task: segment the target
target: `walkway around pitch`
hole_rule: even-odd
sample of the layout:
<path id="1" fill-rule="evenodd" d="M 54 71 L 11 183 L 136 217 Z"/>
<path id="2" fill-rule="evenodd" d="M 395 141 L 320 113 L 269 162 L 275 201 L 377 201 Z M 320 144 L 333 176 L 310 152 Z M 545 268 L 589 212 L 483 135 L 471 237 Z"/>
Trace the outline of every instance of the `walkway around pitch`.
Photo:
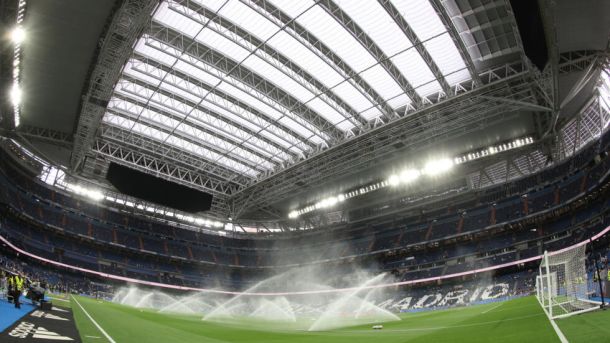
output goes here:
<path id="1" fill-rule="evenodd" d="M 31 305 L 25 304 L 21 307 L 27 307 L 30 309 L 13 320 L 8 327 L 4 327 L 0 334 L 0 342 L 19 342 L 23 343 L 32 342 L 58 341 L 75 342 L 80 342 L 80 338 L 73 317 L 72 311 L 68 308 L 54 307 L 50 310 L 40 310 Z M 16 310 L 13 308 L 8 308 L 0 307 L 3 321 L 6 314 L 10 314 L 10 310 Z"/>

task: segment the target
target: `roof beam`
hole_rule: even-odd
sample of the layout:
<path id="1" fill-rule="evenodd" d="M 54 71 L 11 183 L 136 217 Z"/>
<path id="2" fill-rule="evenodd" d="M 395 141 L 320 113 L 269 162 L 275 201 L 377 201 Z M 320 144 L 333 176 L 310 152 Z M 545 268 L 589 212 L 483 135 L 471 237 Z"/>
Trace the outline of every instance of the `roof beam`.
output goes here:
<path id="1" fill-rule="evenodd" d="M 100 125 L 100 135 L 97 139 L 98 142 L 112 142 L 116 144 L 121 144 L 146 154 L 167 162 L 171 161 L 176 164 L 184 168 L 198 172 L 202 172 L 219 181 L 223 181 L 236 187 L 240 187 L 248 183 L 251 178 L 245 175 L 239 174 L 234 171 L 219 165 L 211 165 L 198 156 L 175 147 L 152 140 L 146 136 L 131 132 L 123 128 L 105 124 Z"/>
<path id="2" fill-rule="evenodd" d="M 139 150 L 131 149 L 124 145 L 111 142 L 96 140 L 92 150 L 100 155 L 104 156 L 114 162 L 140 171 L 145 173 L 187 186 L 217 195 L 224 196 L 230 195 L 233 191 L 234 187 L 228 185 L 224 182 L 219 182 L 205 174 L 186 169 L 178 166 L 174 163 L 155 158 L 148 155 Z"/>
<path id="3" fill-rule="evenodd" d="M 320 41 L 306 29 L 285 13 L 266 0 L 240 0 L 240 1 L 279 26 L 284 28 L 285 32 L 303 44 L 335 70 L 345 77 L 347 81 L 359 90 L 374 106 L 378 107 L 381 112 L 387 118 L 393 118 L 398 115 L 387 102 L 356 72 L 344 61 L 328 47 Z"/>
<path id="4" fill-rule="evenodd" d="M 358 127 L 358 124 L 367 125 L 367 121 L 358 115 L 357 111 L 345 102 L 308 72 L 265 42 L 259 39 L 237 25 L 202 6 L 190 0 L 175 0 L 176 3 L 196 12 L 212 22 L 207 27 L 266 61 L 306 88 L 340 113 L 348 115 L 347 119 Z M 180 12 L 182 14 L 193 20 L 202 24 L 206 24 L 197 17 Z M 173 8 L 171 3 L 169 8 Z"/>
<path id="5" fill-rule="evenodd" d="M 121 90 L 124 92 L 135 96 L 143 97 L 142 95 L 137 93 L 135 90 L 130 90 L 127 88 L 136 86 L 140 87 L 153 91 L 152 86 L 145 82 L 128 76 L 124 75 L 122 79 L 119 81 L 119 85 L 122 82 L 128 82 L 129 84 Z M 159 89 L 155 91 L 155 92 L 164 96 L 171 102 L 177 105 L 185 106 L 196 107 L 190 100 L 183 98 L 176 94 L 168 92 L 164 90 Z M 167 133 L 172 136 L 176 130 L 176 127 L 170 129 Z M 225 153 L 221 155 L 230 159 L 233 159 Z M 181 113 L 187 116 L 187 113 L 179 110 L 175 110 Z M 169 108 L 180 108 L 177 106 L 166 106 Z M 137 121 L 141 118 L 135 118 L 131 120 Z M 184 123 L 185 118 L 182 119 L 181 123 Z M 266 168 L 262 168 L 261 171 L 267 170 Z M 200 144 L 194 141 L 194 144 L 200 145 Z M 148 101 L 149 103 L 152 101 Z"/>
<path id="6" fill-rule="evenodd" d="M 230 150 L 227 150 L 213 141 L 209 142 L 197 139 L 181 130 L 174 130 L 172 127 L 166 126 L 159 121 L 143 118 L 136 114 L 120 109 L 108 109 L 107 111 L 113 114 L 154 128 L 160 131 L 205 148 L 234 161 L 248 166 L 262 173 L 265 169 L 260 166 L 258 162 L 252 161 Z M 195 130 L 200 130 L 212 136 L 229 144 L 236 145 L 238 144 L 199 125 L 195 125 L 191 123 L 181 123 Z M 254 150 L 242 146 L 241 148 L 254 155 L 269 162 L 270 164 L 277 165 L 266 156 Z M 182 118 L 166 112 L 159 113 L 160 116 L 164 116 L 170 119 L 180 121 Z"/>
<path id="7" fill-rule="evenodd" d="M 21 125 L 17 128 L 17 132 L 19 135 L 28 139 L 33 139 L 47 142 L 64 147 L 71 148 L 73 145 L 73 141 L 70 133 L 63 132 L 50 129 L 37 127 L 28 125 Z"/>
<path id="8" fill-rule="evenodd" d="M 172 29 L 156 23 L 151 23 L 149 31 L 150 36 L 161 42 L 186 53 L 206 64 L 210 65 L 219 70 L 227 74 L 237 78 L 249 86 L 263 93 L 294 114 L 293 120 L 297 121 L 301 118 L 316 128 L 321 132 L 330 136 L 332 142 L 340 141 L 344 139 L 345 135 L 341 130 L 337 129 L 334 125 L 299 101 L 290 94 L 276 86 L 259 75 L 224 55 L 215 51 L 212 48 L 200 43 L 181 33 Z"/>
<path id="9" fill-rule="evenodd" d="M 183 123 L 187 125 L 223 140 L 239 146 L 262 158 L 269 159 L 268 155 L 242 146 L 238 136 L 232 136 L 229 134 L 225 135 L 221 134 L 216 131 L 209 128 L 209 125 L 205 125 L 199 124 L 204 122 L 197 120 L 187 120 Z M 180 120 L 180 117 L 152 103 L 146 103 L 130 95 L 120 94 L 116 93 L 113 98 L 128 102 L 147 110 L 153 111 L 174 120 Z M 127 113 L 127 115 L 130 115 L 132 120 L 139 121 L 139 117 L 134 117 L 135 114 Z M 117 111 L 109 107 L 108 111 L 115 113 Z M 268 154 L 274 156 L 276 156 L 269 152 Z M 259 147 L 262 151 L 264 149 Z M 258 147 L 256 144 L 252 144 L 254 145 Z"/>
<path id="10" fill-rule="evenodd" d="M 262 129 L 257 131 L 250 129 L 203 106 L 200 106 L 199 109 L 205 108 L 205 112 L 215 117 L 220 120 L 226 121 L 239 128 L 268 143 L 275 148 L 285 152 L 294 156 L 294 153 L 287 148 L 260 135 L 261 130 L 265 130 L 283 139 L 285 135 L 290 135 L 296 140 L 298 139 L 302 144 L 290 143 L 299 150 L 307 149 L 315 146 L 307 141 L 300 140 L 300 135 L 288 128 L 278 127 L 270 123 L 272 122 L 263 119 L 265 115 L 242 101 L 220 90 L 198 80 L 175 69 L 173 69 L 155 60 L 137 55 L 133 55 L 133 59 L 139 61 L 145 66 L 142 70 L 136 66 L 136 70 L 161 81 L 154 73 L 146 72 L 146 65 L 156 68 L 185 81 L 199 88 L 212 93 L 219 98 L 223 100 L 227 105 L 219 106 L 226 110 L 235 114 L 243 119 L 255 124 Z M 179 85 L 173 85 L 195 96 L 201 96 L 199 94 Z M 232 104 L 248 112 L 241 112 L 233 111 L 229 105 Z M 245 115 L 238 115 L 242 113 Z M 166 77 L 165 81 L 168 81 Z"/>
<path id="11" fill-rule="evenodd" d="M 77 170 L 81 165 L 87 152 L 90 150 L 106 106 L 105 105 L 112 95 L 115 83 L 118 78 L 123 67 L 123 63 L 130 54 L 134 43 L 149 19 L 152 11 L 159 1 L 139 0 L 126 0 L 121 3 L 120 8 L 116 11 L 105 35 L 100 41 L 102 45 L 94 63 L 94 67 L 88 78 L 88 85 L 85 89 L 82 98 L 82 106 L 78 121 L 70 163 L 71 170 Z"/>
<path id="12" fill-rule="evenodd" d="M 458 51 L 468 70 L 471 78 L 475 83 L 479 87 L 482 83 L 472 59 L 472 58 L 452 21 L 450 16 L 443 4 L 441 0 L 429 0 L 432 6 L 436 12 L 439 18 L 444 25 L 451 38 L 456 46 Z"/>
<path id="13" fill-rule="evenodd" d="M 316 3 L 319 5 L 357 40 L 364 47 L 371 53 L 377 61 L 388 73 L 407 95 L 414 104 L 421 104 L 422 100 L 410 83 L 401 73 L 398 69 L 385 53 L 379 47 L 360 27 L 355 21 L 336 4 L 331 0 L 322 0 Z M 449 85 L 445 83 L 447 86 L 444 90 L 449 94 Z M 441 74 L 443 81 L 445 79 Z"/>

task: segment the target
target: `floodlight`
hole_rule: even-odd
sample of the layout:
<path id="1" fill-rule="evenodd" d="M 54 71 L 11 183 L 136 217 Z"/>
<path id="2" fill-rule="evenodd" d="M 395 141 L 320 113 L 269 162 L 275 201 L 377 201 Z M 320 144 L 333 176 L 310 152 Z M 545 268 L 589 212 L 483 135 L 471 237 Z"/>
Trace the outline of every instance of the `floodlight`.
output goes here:
<path id="1" fill-rule="evenodd" d="M 17 45 L 22 43 L 24 40 L 26 36 L 25 30 L 20 26 L 18 26 L 14 28 L 11 33 L 11 39 L 13 42 L 13 43 Z"/>
<path id="2" fill-rule="evenodd" d="M 298 212 L 296 211 L 291 211 L 288 215 L 289 218 L 292 219 L 297 218 L 298 216 Z"/>
<path id="3" fill-rule="evenodd" d="M 104 197 L 104 196 L 100 191 L 90 190 L 89 190 L 86 195 L 90 198 L 94 200 L 99 201 L 103 199 Z"/>
<path id="4" fill-rule="evenodd" d="M 397 175 L 394 174 L 389 177 L 388 181 L 391 186 L 396 186 L 400 183 L 400 179 L 398 175 Z"/>
<path id="5" fill-rule="evenodd" d="M 407 169 L 409 170 L 404 170 L 400 175 L 400 181 L 404 183 L 409 183 L 415 180 L 421 175 L 420 171 L 413 169 Z"/>
<path id="6" fill-rule="evenodd" d="M 424 168 L 423 172 L 428 175 L 432 176 L 441 174 L 448 171 L 449 170 L 453 167 L 453 161 L 450 159 L 441 159 L 439 160 L 434 160 L 427 163 Z"/>
<path id="7" fill-rule="evenodd" d="M 344 194 L 341 194 L 337 196 L 337 198 L 339 202 L 343 202 L 345 199 L 346 198 Z"/>
<path id="8" fill-rule="evenodd" d="M 10 91 L 10 98 L 13 105 L 16 106 L 20 105 L 22 98 L 22 92 L 18 84 L 14 83 Z"/>

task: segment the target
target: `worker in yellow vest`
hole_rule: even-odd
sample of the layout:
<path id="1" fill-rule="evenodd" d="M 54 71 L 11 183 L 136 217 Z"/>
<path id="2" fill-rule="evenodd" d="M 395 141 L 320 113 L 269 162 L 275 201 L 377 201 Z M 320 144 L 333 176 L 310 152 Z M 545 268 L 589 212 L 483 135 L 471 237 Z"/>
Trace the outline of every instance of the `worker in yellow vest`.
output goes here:
<path id="1" fill-rule="evenodd" d="M 25 282 L 24 278 L 16 274 L 10 276 L 8 281 L 10 293 L 12 296 L 15 307 L 15 308 L 19 309 L 21 308 L 19 299 L 23 290 Z"/>

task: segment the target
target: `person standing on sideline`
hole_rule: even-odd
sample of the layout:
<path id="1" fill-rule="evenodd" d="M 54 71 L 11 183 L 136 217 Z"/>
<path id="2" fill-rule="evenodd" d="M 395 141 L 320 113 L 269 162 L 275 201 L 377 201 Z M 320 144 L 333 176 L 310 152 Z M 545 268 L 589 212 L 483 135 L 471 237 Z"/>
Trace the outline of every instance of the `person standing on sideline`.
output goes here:
<path id="1" fill-rule="evenodd" d="M 24 284 L 24 278 L 18 275 L 19 274 L 13 274 L 9 279 L 9 287 L 10 287 L 13 300 L 15 307 L 15 308 L 19 309 L 21 308 L 19 300 Z"/>

